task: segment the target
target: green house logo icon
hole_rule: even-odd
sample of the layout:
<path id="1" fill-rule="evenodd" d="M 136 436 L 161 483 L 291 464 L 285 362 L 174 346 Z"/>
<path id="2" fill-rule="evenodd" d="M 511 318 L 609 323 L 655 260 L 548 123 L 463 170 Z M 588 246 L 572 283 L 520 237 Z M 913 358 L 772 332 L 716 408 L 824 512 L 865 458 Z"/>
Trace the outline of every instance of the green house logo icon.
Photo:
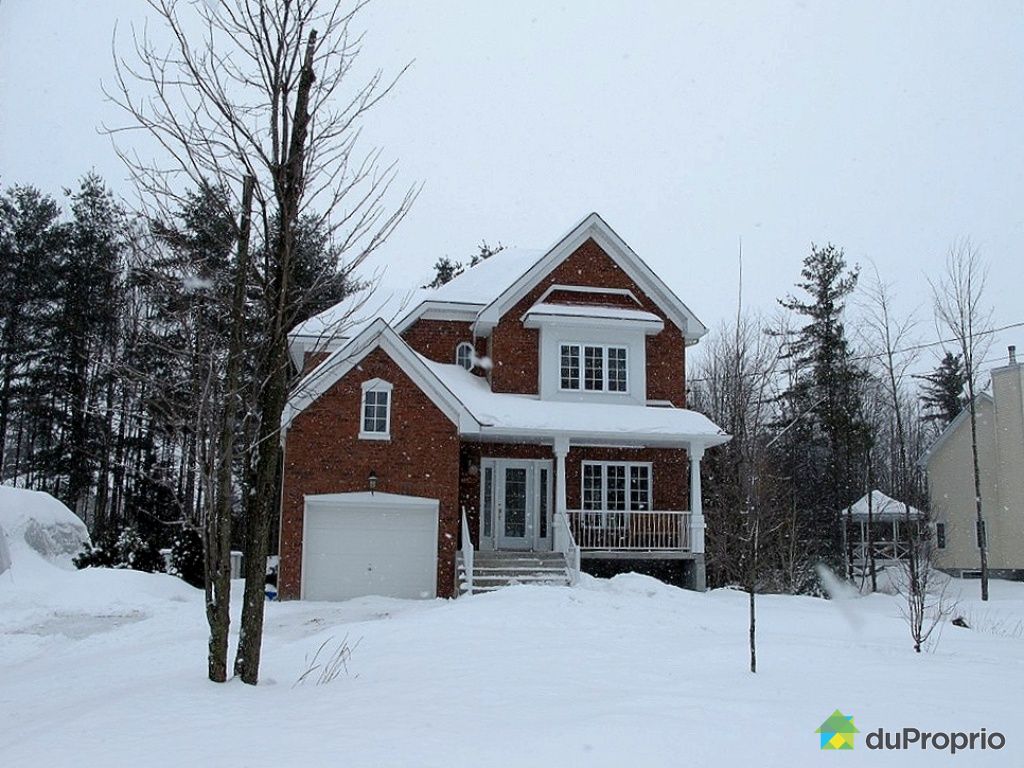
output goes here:
<path id="1" fill-rule="evenodd" d="M 837 709 L 829 717 L 816 731 L 820 736 L 820 750 L 852 750 L 854 746 L 854 735 L 859 732 L 853 722 L 853 715 L 847 716 Z"/>

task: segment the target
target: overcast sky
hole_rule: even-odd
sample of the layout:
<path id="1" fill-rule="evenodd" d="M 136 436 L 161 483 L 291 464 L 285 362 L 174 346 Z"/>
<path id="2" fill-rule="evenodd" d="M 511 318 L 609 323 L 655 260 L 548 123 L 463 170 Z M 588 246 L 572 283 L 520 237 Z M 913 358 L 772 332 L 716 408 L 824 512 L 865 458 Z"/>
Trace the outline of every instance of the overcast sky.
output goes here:
<path id="1" fill-rule="evenodd" d="M 415 65 L 365 127 L 365 139 L 399 162 L 402 182 L 425 184 L 412 213 L 376 262 L 425 280 L 437 256 L 467 257 L 481 240 L 525 247 L 547 247 L 592 209 L 601 214 L 712 328 L 735 312 L 737 244 L 743 240 L 746 304 L 767 312 L 792 287 L 811 242 L 840 244 L 852 263 L 876 262 L 884 277 L 897 283 L 902 309 L 920 308 L 922 338 L 934 338 L 926 276 L 938 274 L 946 250 L 956 238 L 970 237 L 991 265 L 989 296 L 998 325 L 1024 321 L 1024 3 L 718 2 L 443 2 L 379 0 L 363 15 L 365 63 L 394 71 L 410 59 Z M 124 172 L 99 124 L 119 119 L 99 89 L 111 76 L 111 33 L 144 18 L 141 0 L 0 0 L 0 184 L 31 183 L 55 194 L 92 168 L 125 193 Z M 990 357 L 1005 355 L 1005 343 L 1024 342 L 1023 327 L 998 338 Z"/>

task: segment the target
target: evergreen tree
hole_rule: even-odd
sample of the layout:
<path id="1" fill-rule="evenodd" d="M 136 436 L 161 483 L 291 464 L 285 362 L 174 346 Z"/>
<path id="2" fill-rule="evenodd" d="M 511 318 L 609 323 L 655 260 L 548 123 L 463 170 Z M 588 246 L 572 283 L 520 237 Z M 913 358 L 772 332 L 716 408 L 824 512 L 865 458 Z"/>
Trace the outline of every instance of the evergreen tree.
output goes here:
<path id="1" fill-rule="evenodd" d="M 866 449 L 867 431 L 859 414 L 863 412 L 859 382 L 865 374 L 853 361 L 844 323 L 845 301 L 857 284 L 857 270 L 848 270 L 842 250 L 830 244 L 822 248 L 814 246 L 805 261 L 798 286 L 807 298 L 788 297 L 779 304 L 807 321 L 790 339 L 788 355 L 794 368 L 793 380 L 782 398 L 782 421 L 787 432 L 784 446 L 795 508 L 804 519 L 795 532 L 837 568 L 843 561 L 844 538 L 841 511 L 861 493 L 855 467 Z"/>
<path id="2" fill-rule="evenodd" d="M 447 256 L 440 257 L 434 264 L 435 276 L 431 282 L 422 287 L 426 288 L 439 288 L 464 272 L 466 268 L 471 268 L 504 249 L 503 245 L 499 243 L 496 247 L 490 247 L 484 239 L 477 247 L 477 252 L 471 256 L 468 266 Z"/>
<path id="3" fill-rule="evenodd" d="M 926 412 L 924 416 L 924 420 L 935 423 L 942 430 L 961 412 L 966 403 L 963 392 L 966 385 L 966 372 L 960 355 L 947 351 L 937 367 L 931 372 L 920 377 L 925 382 L 922 386 L 921 402 Z"/>
<path id="4" fill-rule="evenodd" d="M 31 417 L 53 393 L 39 386 L 35 373 L 44 354 L 45 342 L 58 292 L 57 284 L 66 228 L 60 221 L 60 210 L 56 202 L 33 187 L 20 186 L 8 189 L 0 200 L 0 309 L 0 479 L 23 476 L 31 480 L 31 472 L 26 472 L 25 459 L 30 450 L 31 437 L 38 428 Z"/>

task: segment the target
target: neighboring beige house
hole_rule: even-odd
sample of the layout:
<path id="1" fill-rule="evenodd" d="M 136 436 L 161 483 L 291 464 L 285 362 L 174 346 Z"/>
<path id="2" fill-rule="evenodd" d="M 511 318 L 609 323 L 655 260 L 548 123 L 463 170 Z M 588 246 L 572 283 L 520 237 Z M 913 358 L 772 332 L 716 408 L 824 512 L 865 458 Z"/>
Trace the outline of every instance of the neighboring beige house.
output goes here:
<path id="1" fill-rule="evenodd" d="M 1024 579 L 1024 366 L 1017 362 L 1014 347 L 1010 347 L 1009 365 L 992 370 L 992 395 L 984 393 L 977 397 L 977 431 L 983 516 L 985 521 L 989 569 L 992 576 Z M 956 573 L 975 572 L 980 568 L 973 473 L 969 409 L 964 409 L 942 432 L 923 459 L 928 478 L 931 512 L 936 527 L 937 551 L 936 563 L 942 569 Z"/>

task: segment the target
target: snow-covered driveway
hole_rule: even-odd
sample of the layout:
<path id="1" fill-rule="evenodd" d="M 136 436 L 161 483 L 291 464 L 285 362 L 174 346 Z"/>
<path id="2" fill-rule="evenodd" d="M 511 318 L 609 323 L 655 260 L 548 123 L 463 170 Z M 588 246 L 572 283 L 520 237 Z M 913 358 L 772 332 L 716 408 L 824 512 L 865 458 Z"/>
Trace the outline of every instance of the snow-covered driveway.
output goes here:
<path id="1" fill-rule="evenodd" d="M 270 605 L 261 686 L 205 682 L 205 631 L 201 594 L 171 577 L 120 571 L 66 572 L 36 560 L 0 577 L 0 755 L 4 766 L 367 766 L 681 766 L 944 765 L 1024 765 L 1024 630 L 1014 629 L 1024 617 L 1024 586 L 994 582 L 994 600 L 983 609 L 968 598 L 961 604 L 981 630 L 945 629 L 936 652 L 915 656 L 893 597 L 877 596 L 847 602 L 853 620 L 827 601 L 793 596 L 760 599 L 760 673 L 747 673 L 745 595 L 736 592 L 688 593 L 638 575 L 586 581 L 577 589 L 521 586 L 463 600 L 418 602 L 368 598 L 340 604 L 290 603 Z M 940 730 L 999 730 L 1008 742 L 1002 751 L 949 755 L 932 752 L 868 752 L 862 740 L 868 729 L 907 727 Z M 319 646 L 330 639 L 329 648 L 345 637 L 356 647 L 345 673 L 327 685 L 295 684 Z M 815 728 L 837 708 L 853 716 L 862 733 L 852 754 L 820 753 Z"/>

